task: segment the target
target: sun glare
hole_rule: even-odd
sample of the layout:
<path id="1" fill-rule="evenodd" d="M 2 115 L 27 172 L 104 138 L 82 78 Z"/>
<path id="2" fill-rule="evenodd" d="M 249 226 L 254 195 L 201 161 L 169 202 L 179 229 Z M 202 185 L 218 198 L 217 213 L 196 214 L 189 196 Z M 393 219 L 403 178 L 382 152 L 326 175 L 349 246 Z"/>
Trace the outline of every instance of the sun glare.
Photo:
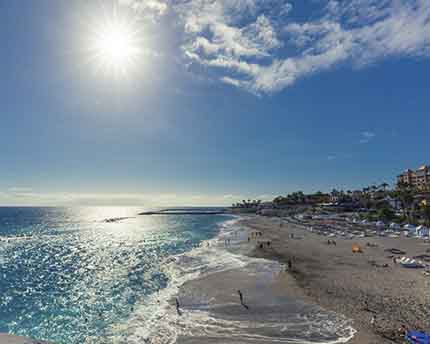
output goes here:
<path id="1" fill-rule="evenodd" d="M 134 28 L 132 24 L 114 17 L 107 20 L 101 25 L 96 28 L 93 35 L 90 48 L 92 56 L 96 62 L 97 66 L 105 72 L 119 76 L 125 76 L 132 67 L 136 65 L 141 54 L 140 33 Z"/>

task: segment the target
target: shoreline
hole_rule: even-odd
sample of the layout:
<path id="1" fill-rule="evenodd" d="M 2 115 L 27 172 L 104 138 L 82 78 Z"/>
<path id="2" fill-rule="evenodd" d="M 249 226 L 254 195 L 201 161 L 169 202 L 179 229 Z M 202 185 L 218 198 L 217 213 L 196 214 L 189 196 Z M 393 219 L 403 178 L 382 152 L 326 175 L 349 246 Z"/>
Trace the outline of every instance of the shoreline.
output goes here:
<path id="1" fill-rule="evenodd" d="M 332 311 L 328 311 L 293 294 L 287 286 L 293 284 L 294 280 L 285 270 L 282 264 L 272 257 L 259 257 L 251 255 L 255 243 L 246 241 L 251 229 L 246 223 L 255 217 L 238 216 L 235 229 L 230 232 L 220 232 L 213 242 L 218 244 L 218 250 L 221 255 L 231 255 L 243 262 L 241 267 L 223 266 L 218 271 L 202 274 L 196 278 L 188 280 L 179 286 L 178 293 L 169 302 L 169 321 L 177 330 L 177 336 L 174 343 L 191 344 L 204 342 L 209 343 L 230 343 L 234 344 L 263 343 L 322 343 L 326 344 L 349 343 L 355 332 L 351 325 L 351 320 Z M 238 290 L 244 293 L 244 304 L 239 301 Z M 180 304 L 177 316 L 175 307 L 176 296 Z M 224 246 L 225 238 L 231 238 L 231 243 Z M 239 229 L 240 234 L 234 233 Z"/>

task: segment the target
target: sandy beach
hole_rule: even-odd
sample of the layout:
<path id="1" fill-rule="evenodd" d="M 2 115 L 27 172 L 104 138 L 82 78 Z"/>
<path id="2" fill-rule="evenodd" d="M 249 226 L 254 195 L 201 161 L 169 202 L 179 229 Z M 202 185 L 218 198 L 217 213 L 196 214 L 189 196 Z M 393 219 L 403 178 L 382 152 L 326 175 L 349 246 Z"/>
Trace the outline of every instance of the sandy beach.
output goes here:
<path id="1" fill-rule="evenodd" d="M 327 244 L 327 238 L 307 231 L 299 226 L 284 222 L 280 228 L 280 219 L 256 217 L 242 221 L 252 230 L 263 232 L 263 240 L 271 240 L 271 247 L 262 249 L 258 247 L 253 250 L 252 255 L 285 262 L 291 259 L 294 265 L 289 275 L 295 278 L 288 280 L 284 286 L 288 292 L 306 301 L 320 305 L 325 309 L 334 311 L 354 320 L 354 328 L 358 331 L 351 343 L 375 343 L 405 342 L 399 335 L 397 330 L 402 324 L 411 329 L 429 330 L 430 311 L 427 306 L 430 300 L 430 277 L 424 275 L 420 269 L 407 269 L 393 262 L 393 255 L 385 250 L 395 248 L 405 251 L 408 257 L 425 253 L 430 246 L 419 239 L 412 238 L 370 237 L 349 239 L 335 238 L 336 246 Z M 351 248 L 355 242 L 363 248 L 363 253 L 353 254 Z M 370 321 L 374 315 L 375 319 L 373 326 Z M 372 247 L 366 246 L 369 242 Z"/>

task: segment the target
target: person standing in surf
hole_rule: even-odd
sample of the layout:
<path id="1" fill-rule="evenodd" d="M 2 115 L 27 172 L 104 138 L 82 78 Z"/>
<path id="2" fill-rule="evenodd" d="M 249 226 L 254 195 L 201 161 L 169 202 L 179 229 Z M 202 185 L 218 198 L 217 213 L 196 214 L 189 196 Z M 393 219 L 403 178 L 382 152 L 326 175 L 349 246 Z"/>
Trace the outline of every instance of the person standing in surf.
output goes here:
<path id="1" fill-rule="evenodd" d="M 180 309 L 180 304 L 178 298 L 174 299 L 176 300 L 176 307 L 177 313 L 180 317 L 182 314 L 182 313 Z"/>
<path id="2" fill-rule="evenodd" d="M 245 308 L 248 309 L 250 308 L 244 303 L 243 299 L 243 295 L 241 291 L 239 290 L 237 291 L 239 295 L 241 305 Z"/>

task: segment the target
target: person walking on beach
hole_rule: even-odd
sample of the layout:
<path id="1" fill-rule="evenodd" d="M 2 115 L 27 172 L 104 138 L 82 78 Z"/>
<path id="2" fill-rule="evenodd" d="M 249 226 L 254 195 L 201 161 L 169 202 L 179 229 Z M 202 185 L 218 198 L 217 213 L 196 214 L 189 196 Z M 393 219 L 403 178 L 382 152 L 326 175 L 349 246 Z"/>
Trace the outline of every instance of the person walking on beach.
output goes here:
<path id="1" fill-rule="evenodd" d="M 247 309 L 249 309 L 249 307 L 244 303 L 243 299 L 243 295 L 241 291 L 240 290 L 236 291 L 238 292 L 240 300 L 241 305 Z"/>
<path id="2" fill-rule="evenodd" d="M 180 317 L 182 314 L 182 313 L 180 309 L 180 304 L 178 298 L 174 299 L 176 300 L 176 307 L 177 313 Z"/>
<path id="3" fill-rule="evenodd" d="M 241 291 L 239 289 L 238 292 L 240 299 L 241 304 L 243 304 L 243 295 Z"/>

